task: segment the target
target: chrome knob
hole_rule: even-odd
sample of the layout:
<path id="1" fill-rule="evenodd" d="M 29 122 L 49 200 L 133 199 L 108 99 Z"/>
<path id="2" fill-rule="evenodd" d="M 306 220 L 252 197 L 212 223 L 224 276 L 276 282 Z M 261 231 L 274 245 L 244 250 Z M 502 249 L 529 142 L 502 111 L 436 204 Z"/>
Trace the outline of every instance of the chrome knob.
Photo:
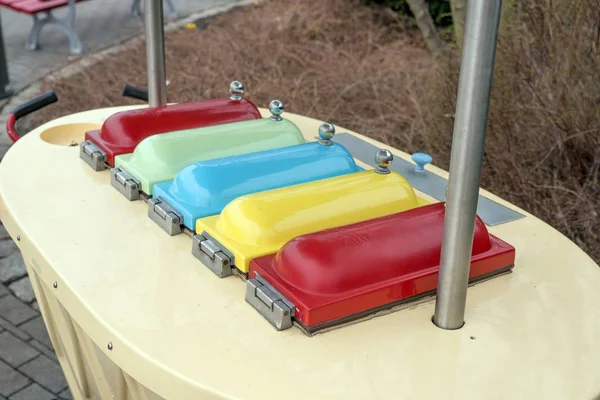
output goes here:
<path id="1" fill-rule="evenodd" d="M 430 163 L 432 162 L 432 158 L 429 154 L 423 153 L 415 153 L 412 155 L 412 159 L 415 163 L 416 164 L 415 171 L 420 172 L 426 171 L 425 170 L 425 166 Z"/>
<path id="2" fill-rule="evenodd" d="M 335 134 L 335 128 L 333 124 L 326 122 L 319 126 L 319 143 L 323 145 L 329 146 L 333 144 L 332 140 L 331 140 Z"/>
<path id="3" fill-rule="evenodd" d="M 229 90 L 230 90 L 231 95 L 230 99 L 232 100 L 236 100 L 238 101 L 243 99 L 244 87 L 244 86 L 241 81 L 234 80 L 236 81 L 231 82 Z"/>
<path id="4" fill-rule="evenodd" d="M 269 104 L 269 108 L 272 115 L 271 115 L 270 119 L 275 121 L 279 121 L 282 120 L 281 114 L 284 112 L 284 105 L 282 101 L 278 100 L 274 100 Z"/>
<path id="5" fill-rule="evenodd" d="M 375 171 L 380 174 L 389 174 L 390 172 L 389 167 L 393 160 L 393 155 L 390 151 L 385 149 L 381 149 L 376 153 L 375 157 L 376 169 Z"/>

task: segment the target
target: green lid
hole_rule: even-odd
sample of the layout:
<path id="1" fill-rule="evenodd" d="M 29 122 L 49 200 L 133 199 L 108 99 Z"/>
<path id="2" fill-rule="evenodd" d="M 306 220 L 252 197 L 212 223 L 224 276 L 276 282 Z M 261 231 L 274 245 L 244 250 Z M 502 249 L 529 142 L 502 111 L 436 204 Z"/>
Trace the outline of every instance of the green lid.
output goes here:
<path id="1" fill-rule="evenodd" d="M 115 165 L 126 170 L 141 182 L 141 189 L 145 194 L 150 194 L 154 184 L 174 179 L 177 173 L 185 167 L 196 162 L 212 159 L 249 153 L 299 144 L 305 142 L 302 134 L 295 124 L 285 119 L 277 121 L 267 118 L 258 119 L 208 127 L 185 130 L 150 136 L 138 144 L 133 153 L 122 155 L 115 157 Z"/>

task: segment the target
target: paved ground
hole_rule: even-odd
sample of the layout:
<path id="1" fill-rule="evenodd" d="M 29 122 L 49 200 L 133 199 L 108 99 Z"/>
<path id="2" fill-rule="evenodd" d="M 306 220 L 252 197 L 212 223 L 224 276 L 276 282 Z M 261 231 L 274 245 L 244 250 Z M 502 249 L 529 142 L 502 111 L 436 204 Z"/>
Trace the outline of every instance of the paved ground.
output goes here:
<path id="1" fill-rule="evenodd" d="M 32 24 L 32 16 L 16 13 L 9 9 L 2 7 L 0 11 L 10 79 L 14 88 L 19 90 L 48 73 L 60 67 L 70 60 L 77 58 L 69 55 L 69 43 L 67 38 L 61 30 L 55 26 L 49 25 L 42 30 L 41 49 L 34 52 L 25 49 L 25 43 Z M 143 19 L 132 15 L 129 11 L 133 0 L 88 0 L 77 5 L 76 29 L 87 53 L 88 54 L 127 39 L 143 31 Z M 235 3 L 235 0 L 174 0 L 180 17 L 230 3 Z M 65 10 L 60 10 L 55 13 L 59 16 L 65 14 Z"/>
<path id="2" fill-rule="evenodd" d="M 4 227 L 0 224 L 0 399 L 21 400 L 72 399 L 54 352 L 43 321 L 37 306 L 29 278 L 17 247 L 5 231 Z"/>
<path id="3" fill-rule="evenodd" d="M 26 400 L 71 399 L 71 395 L 57 360 L 37 305 L 23 261 L 17 248 L 0 222 L 0 400 Z M 35 52 L 25 50 L 24 46 L 31 24 L 31 18 L 3 8 L 0 11 L 11 85 L 18 93 L 9 103 L 0 102 L 0 126 L 4 127 L 7 113 L 16 104 L 27 99 L 27 87 L 49 73 L 59 69 L 77 58 L 68 56 L 68 39 L 55 27 L 47 27 L 42 36 L 42 49 Z M 142 32 L 143 26 L 141 20 L 129 14 L 131 0 L 90 0 L 79 5 L 76 27 L 87 54 L 115 45 Z M 174 0 L 179 12 L 179 17 L 245 2 L 248 0 Z M 0 135 L 0 161 L 11 144 L 3 131 Z"/>

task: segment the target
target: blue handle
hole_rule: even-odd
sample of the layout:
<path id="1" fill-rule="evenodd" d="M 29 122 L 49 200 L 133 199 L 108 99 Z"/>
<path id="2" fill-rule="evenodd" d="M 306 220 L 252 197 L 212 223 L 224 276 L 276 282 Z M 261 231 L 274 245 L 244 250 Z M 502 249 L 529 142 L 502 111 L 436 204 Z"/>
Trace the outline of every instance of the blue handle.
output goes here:
<path id="1" fill-rule="evenodd" d="M 415 168 L 415 171 L 419 172 L 423 172 L 425 170 L 425 166 L 430 163 L 432 162 L 432 158 L 429 154 L 423 153 L 414 153 L 412 156 L 412 160 L 417 164 Z"/>

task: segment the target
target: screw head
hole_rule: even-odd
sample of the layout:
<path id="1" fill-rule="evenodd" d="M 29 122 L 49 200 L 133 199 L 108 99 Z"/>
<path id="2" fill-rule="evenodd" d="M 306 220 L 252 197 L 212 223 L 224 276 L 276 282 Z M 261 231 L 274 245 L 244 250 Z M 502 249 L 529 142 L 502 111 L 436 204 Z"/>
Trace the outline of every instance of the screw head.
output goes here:
<path id="1" fill-rule="evenodd" d="M 330 123 L 326 122 L 322 124 L 321 124 L 319 128 L 319 142 L 322 144 L 327 145 L 331 145 L 332 143 L 331 139 L 332 139 L 335 134 L 335 127 Z"/>
<path id="2" fill-rule="evenodd" d="M 108 342 L 107 346 L 108 350 L 112 350 L 113 348 L 113 346 L 112 342 Z"/>
<path id="3" fill-rule="evenodd" d="M 53 288 L 57 288 L 58 285 L 56 280 L 53 284 Z"/>
<path id="4" fill-rule="evenodd" d="M 278 120 L 282 120 L 281 114 L 284 112 L 284 107 L 285 109 L 283 102 L 279 100 L 274 100 L 270 102 L 269 107 L 270 111 L 272 115 L 269 119 L 280 121 Z"/>
<path id="5" fill-rule="evenodd" d="M 235 81 L 231 82 L 229 90 L 230 90 L 231 96 L 230 98 L 233 100 L 242 100 L 244 91 L 244 86 L 241 81 L 233 80 Z"/>
<path id="6" fill-rule="evenodd" d="M 382 149 L 377 152 L 375 156 L 376 170 L 377 173 L 386 174 L 390 173 L 389 167 L 393 160 L 393 155 L 388 149 Z"/>
<path id="7" fill-rule="evenodd" d="M 20 235 L 16 235 L 18 236 L 16 237 L 17 241 L 20 241 Z"/>

